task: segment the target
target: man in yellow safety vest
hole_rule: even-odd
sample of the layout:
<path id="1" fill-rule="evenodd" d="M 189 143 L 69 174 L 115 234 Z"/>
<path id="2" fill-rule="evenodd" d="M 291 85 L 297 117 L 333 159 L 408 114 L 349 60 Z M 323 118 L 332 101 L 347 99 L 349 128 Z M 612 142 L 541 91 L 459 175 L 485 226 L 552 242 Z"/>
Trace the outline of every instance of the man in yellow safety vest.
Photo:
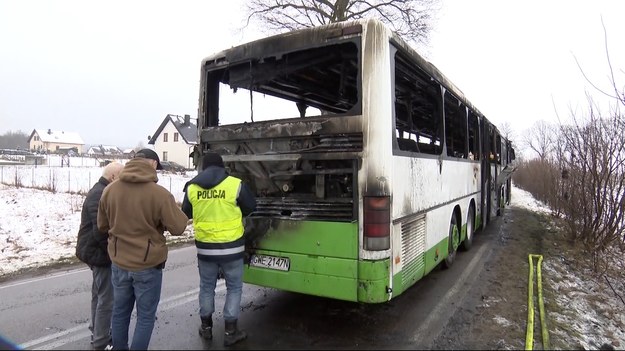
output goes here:
<path id="1" fill-rule="evenodd" d="M 202 171 L 185 185 L 182 209 L 188 217 L 193 219 L 197 252 L 200 281 L 199 301 L 201 325 L 198 333 L 206 340 L 212 340 L 212 315 L 215 310 L 214 301 L 216 283 L 221 269 L 226 281 L 227 292 L 223 312 L 225 327 L 224 346 L 229 346 L 247 338 L 246 332 L 237 328 L 237 321 L 240 313 L 245 247 L 243 217 L 253 212 L 256 207 L 256 199 L 249 187 L 238 178 L 227 175 L 222 158 L 218 153 L 207 153 L 202 159 Z"/>

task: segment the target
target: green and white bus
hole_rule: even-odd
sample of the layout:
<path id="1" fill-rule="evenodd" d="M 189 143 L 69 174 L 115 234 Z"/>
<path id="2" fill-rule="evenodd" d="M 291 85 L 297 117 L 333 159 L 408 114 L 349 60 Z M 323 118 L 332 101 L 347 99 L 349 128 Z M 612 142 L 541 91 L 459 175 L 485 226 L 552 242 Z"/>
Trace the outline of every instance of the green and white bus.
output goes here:
<path id="1" fill-rule="evenodd" d="M 509 143 L 485 117 L 442 73 L 381 22 L 373 20 L 338 23 L 280 34 L 230 48 L 202 60 L 198 114 L 198 157 L 209 151 L 220 153 L 230 174 L 244 180 L 256 192 L 258 209 L 246 219 L 246 249 L 250 256 L 243 275 L 246 283 L 288 291 L 364 303 L 382 303 L 399 295 L 439 265 L 451 266 L 458 250 L 470 248 L 475 230 L 484 227 L 503 210 L 510 197 L 510 172 L 514 151 Z"/>

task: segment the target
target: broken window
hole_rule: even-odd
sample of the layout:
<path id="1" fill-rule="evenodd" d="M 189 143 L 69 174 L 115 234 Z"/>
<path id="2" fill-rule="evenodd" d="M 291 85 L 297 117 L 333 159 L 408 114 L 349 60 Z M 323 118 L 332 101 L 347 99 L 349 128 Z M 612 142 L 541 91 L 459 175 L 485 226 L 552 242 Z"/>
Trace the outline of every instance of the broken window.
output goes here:
<path id="1" fill-rule="evenodd" d="M 398 51 L 395 55 L 395 122 L 397 143 L 400 150 L 431 154 L 440 154 L 442 149 L 441 137 L 442 133 L 442 120 L 440 110 L 440 91 L 438 83 L 434 82 L 425 72 L 420 69 L 402 52 Z"/>
<path id="2" fill-rule="evenodd" d="M 200 147 L 203 152 L 212 151 L 221 153 L 230 174 L 244 180 L 256 195 L 257 208 L 252 217 L 279 218 L 295 220 L 310 220 L 353 221 L 357 214 L 356 188 L 357 158 L 351 153 L 363 151 L 363 140 L 360 124 L 352 122 L 361 114 L 360 37 L 356 36 L 346 39 L 338 39 L 323 46 L 302 46 L 305 41 L 316 42 L 316 35 L 296 41 L 291 36 L 279 37 L 271 44 L 263 41 L 226 50 L 223 55 L 205 63 L 200 105 Z"/>
<path id="3" fill-rule="evenodd" d="M 210 62 L 206 63 L 207 75 L 207 112 L 204 126 L 212 126 L 271 120 L 327 115 L 349 115 L 360 114 L 359 91 L 359 49 L 357 43 L 349 41 L 343 43 L 279 54 L 268 52 L 266 56 L 255 57 L 231 64 L 224 68 L 220 68 L 220 62 Z"/>
<path id="4" fill-rule="evenodd" d="M 476 114 L 469 109 L 468 117 L 469 149 L 469 159 L 476 160 L 480 160 L 479 125 L 478 118 Z"/>
<path id="5" fill-rule="evenodd" d="M 445 135 L 447 156 L 461 158 L 468 158 L 467 147 L 467 107 L 448 91 L 446 91 L 444 99 L 445 117 Z"/>
<path id="6" fill-rule="evenodd" d="M 490 131 L 490 138 L 489 158 L 490 162 L 495 163 L 501 164 L 501 137 L 500 135 L 494 126 L 491 126 Z"/>

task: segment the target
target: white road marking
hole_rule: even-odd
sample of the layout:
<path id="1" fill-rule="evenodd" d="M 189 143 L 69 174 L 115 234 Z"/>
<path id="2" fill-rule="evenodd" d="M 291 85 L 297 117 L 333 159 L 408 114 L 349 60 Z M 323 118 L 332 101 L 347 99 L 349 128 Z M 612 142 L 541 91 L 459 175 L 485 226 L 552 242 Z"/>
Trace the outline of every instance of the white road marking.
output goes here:
<path id="1" fill-rule="evenodd" d="M 23 349 L 44 350 L 54 349 L 75 341 L 90 337 L 91 333 L 87 331 L 89 323 L 83 323 L 75 327 L 20 344 L 19 347 Z M 199 288 L 197 288 L 186 292 L 163 299 L 159 303 L 158 311 L 166 311 L 188 303 L 193 301 L 197 301 L 197 295 L 199 292 Z M 215 292 L 220 292 L 226 289 L 225 280 L 218 280 Z M 132 320 L 136 319 L 136 315 L 133 311 Z M 31 348 L 36 345 L 40 345 L 37 348 Z"/>
<path id="2" fill-rule="evenodd" d="M 461 276 L 461 277 L 454 285 L 442 298 L 437 304 L 435 308 L 430 312 L 425 320 L 421 323 L 411 339 L 412 343 L 418 343 L 422 338 L 421 336 L 425 333 L 427 328 L 434 323 L 435 319 L 441 318 L 443 310 L 450 306 L 452 297 L 456 295 L 469 278 L 473 278 L 473 274 L 466 274 Z M 491 246 L 487 245 L 483 245 L 471 261 L 465 270 L 465 272 L 472 273 L 473 270 L 482 257 L 483 253 Z"/>
<path id="3" fill-rule="evenodd" d="M 51 274 L 43 277 L 35 278 L 23 281 L 8 285 L 2 286 L 0 286 L 0 290 L 13 287 L 36 282 L 42 281 L 53 278 L 57 278 L 66 276 L 87 271 L 91 271 L 90 270 L 89 268 L 82 268 L 80 269 L 76 269 L 68 272 Z"/>

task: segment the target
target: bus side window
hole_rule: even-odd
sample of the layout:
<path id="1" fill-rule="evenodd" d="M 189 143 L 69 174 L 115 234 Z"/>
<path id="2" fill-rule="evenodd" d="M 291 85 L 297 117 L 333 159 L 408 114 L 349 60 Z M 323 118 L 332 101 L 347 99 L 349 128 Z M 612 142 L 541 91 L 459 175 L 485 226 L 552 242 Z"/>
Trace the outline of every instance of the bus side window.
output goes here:
<path id="1" fill-rule="evenodd" d="M 418 67 L 415 63 L 410 61 L 409 56 L 398 50 L 395 54 L 395 85 L 394 89 L 395 97 L 395 123 L 397 143 L 400 150 L 431 154 L 440 154 L 442 146 L 442 114 L 440 110 L 440 89 L 438 83 L 430 79 L 428 75 Z"/>
<path id="2" fill-rule="evenodd" d="M 474 160 L 480 160 L 479 133 L 479 124 L 477 115 L 473 111 L 469 110 L 468 117 L 468 128 L 469 150 L 469 159 Z"/>
<path id="3" fill-rule="evenodd" d="M 467 107 L 457 98 L 448 91 L 445 91 L 444 99 L 445 119 L 445 132 L 446 152 L 447 156 L 458 158 L 467 158 L 468 154 L 467 149 L 468 145 L 467 132 Z"/>

